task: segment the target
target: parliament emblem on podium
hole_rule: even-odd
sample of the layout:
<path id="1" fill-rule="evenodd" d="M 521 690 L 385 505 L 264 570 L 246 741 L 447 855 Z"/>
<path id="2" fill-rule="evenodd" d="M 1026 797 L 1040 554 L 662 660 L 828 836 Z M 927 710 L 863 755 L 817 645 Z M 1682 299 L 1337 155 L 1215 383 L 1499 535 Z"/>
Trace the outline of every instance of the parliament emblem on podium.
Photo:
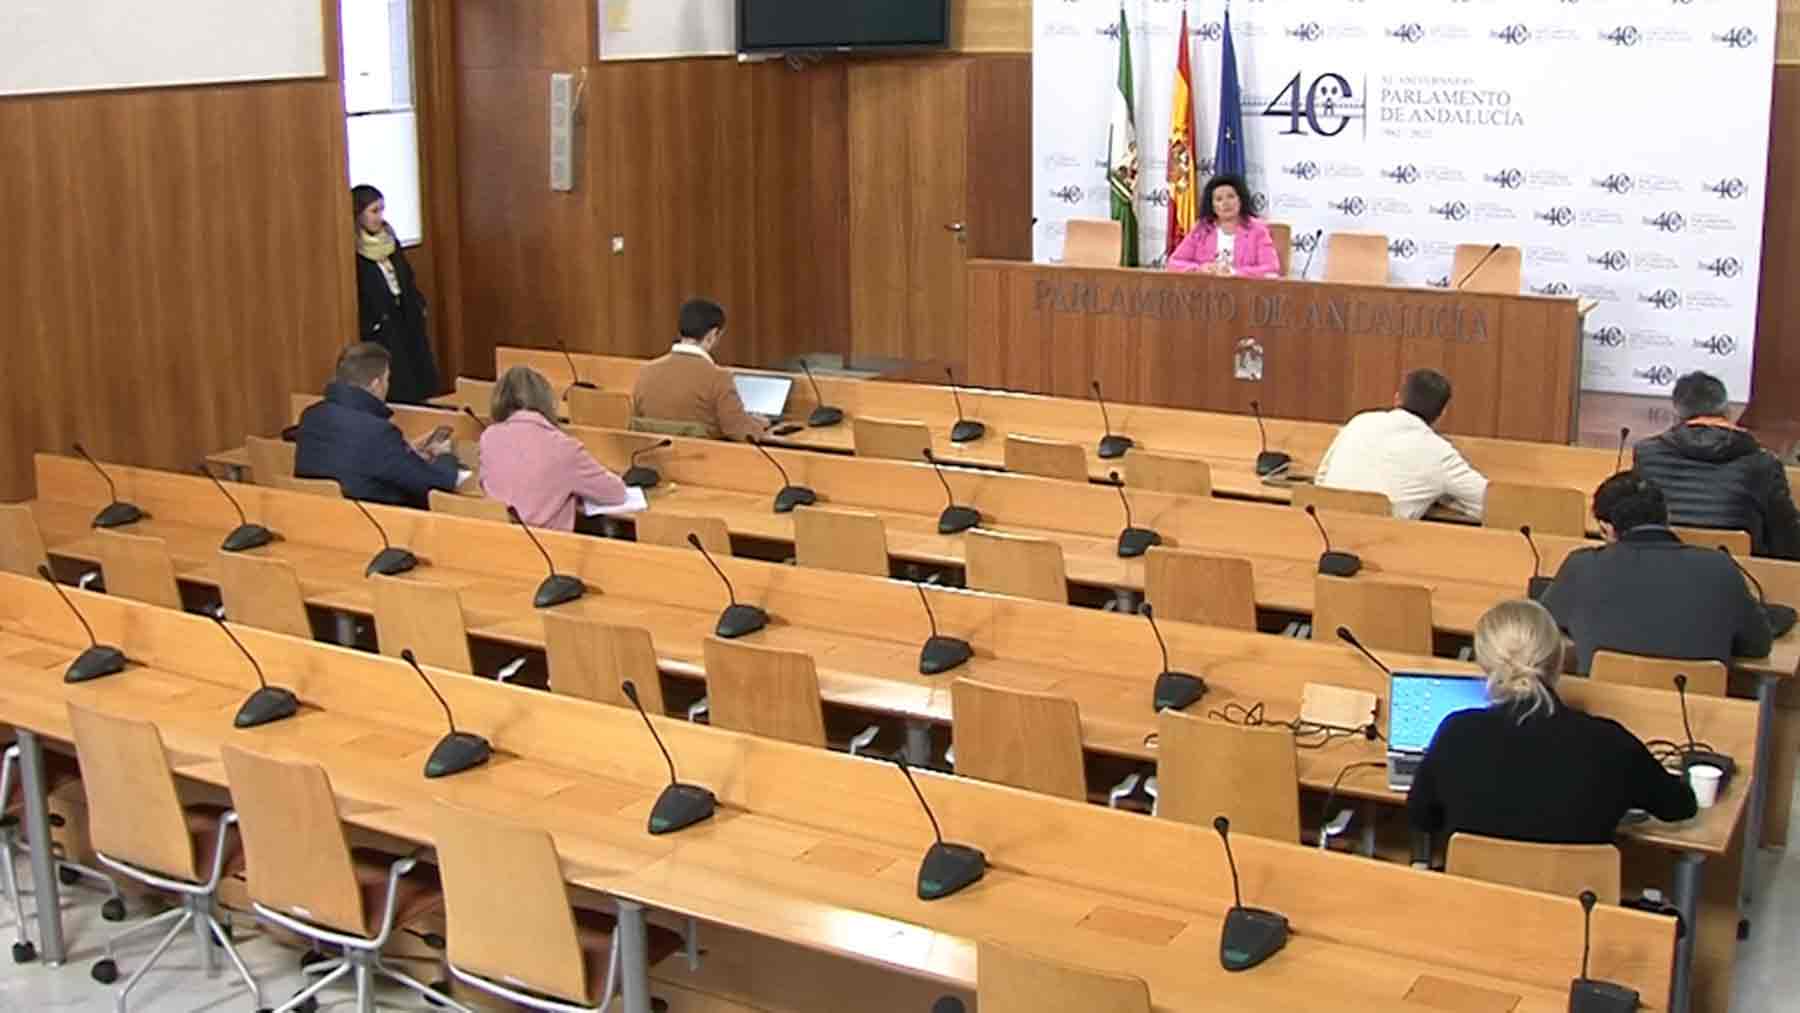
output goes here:
<path id="1" fill-rule="evenodd" d="M 1234 354 L 1234 378 L 1238 380 L 1255 381 L 1260 382 L 1264 377 L 1265 352 L 1262 343 L 1251 337 L 1244 337 L 1237 342 Z"/>

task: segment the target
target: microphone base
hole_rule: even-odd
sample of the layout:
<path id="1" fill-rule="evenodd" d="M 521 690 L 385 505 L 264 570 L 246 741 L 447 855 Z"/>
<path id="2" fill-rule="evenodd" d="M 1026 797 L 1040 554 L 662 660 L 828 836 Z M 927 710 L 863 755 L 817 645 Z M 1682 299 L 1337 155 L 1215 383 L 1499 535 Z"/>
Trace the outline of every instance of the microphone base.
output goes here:
<path id="1" fill-rule="evenodd" d="M 1130 437 L 1114 434 L 1108 434 L 1101 439 L 1098 446 L 1098 456 L 1103 459 L 1114 459 L 1122 457 L 1135 446 L 1134 440 Z"/>
<path id="2" fill-rule="evenodd" d="M 71 663 L 65 673 L 65 683 L 80 683 L 119 673 L 125 669 L 127 661 L 125 654 L 117 647 L 97 644 L 85 650 Z"/>
<path id="3" fill-rule="evenodd" d="M 1278 913 L 1238 905 L 1228 911 L 1221 935 L 1220 958 L 1223 969 L 1233 972 L 1246 970 L 1259 965 L 1279 951 L 1287 941 L 1289 930 L 1287 919 Z"/>
<path id="4" fill-rule="evenodd" d="M 1634 1013 L 1639 1007 L 1639 992 L 1614 983 L 1583 978 L 1571 980 L 1568 1010 L 1572 1013 Z"/>
<path id="5" fill-rule="evenodd" d="M 655 487 L 660 481 L 660 474 L 658 470 L 643 466 L 631 466 L 622 477 L 623 482 L 629 487 L 646 489 Z"/>
<path id="6" fill-rule="evenodd" d="M 221 549 L 226 552 L 240 552 L 268 545 L 277 539 L 270 529 L 258 524 L 244 524 L 233 530 L 222 542 Z"/>
<path id="7" fill-rule="evenodd" d="M 1153 710 L 1158 712 L 1165 709 L 1181 711 L 1202 699 L 1209 688 L 1202 677 L 1183 672 L 1167 670 L 1158 674 L 1153 687 Z"/>
<path id="8" fill-rule="evenodd" d="M 757 606 L 741 604 L 732 604 L 722 612 L 715 628 L 716 635 L 725 639 L 734 639 L 757 632 L 765 628 L 769 618 L 766 611 Z"/>
<path id="9" fill-rule="evenodd" d="M 1730 755 L 1704 750 L 1689 750 L 1682 754 L 1682 769 L 1684 777 L 1691 767 L 1699 765 L 1709 765 L 1717 768 L 1722 772 L 1717 792 L 1718 797 L 1722 797 L 1730 785 L 1736 769 L 1736 762 Z"/>
<path id="10" fill-rule="evenodd" d="M 419 562 L 418 558 L 411 552 L 403 548 L 391 547 L 382 550 L 374 556 L 366 569 L 365 576 L 381 575 L 394 576 L 408 572 L 416 568 Z"/>
<path id="11" fill-rule="evenodd" d="M 677 782 L 670 784 L 659 796 L 649 816 L 648 832 L 653 835 L 672 833 L 709 819 L 715 814 L 716 798 L 713 792 L 701 786 Z"/>
<path id="12" fill-rule="evenodd" d="M 929 848 L 918 874 L 917 895 L 920 900 L 931 901 L 950 896 L 979 881 L 984 876 L 987 865 L 984 852 L 972 847 L 939 841 Z"/>
<path id="13" fill-rule="evenodd" d="M 283 687 L 267 686 L 258 689 L 242 704 L 234 719 L 234 726 L 238 728 L 250 728 L 292 717 L 297 714 L 299 702 L 295 694 Z"/>
<path id="14" fill-rule="evenodd" d="M 809 487 L 792 485 L 782 487 L 774 499 L 774 512 L 781 514 L 792 512 L 796 507 L 814 505 L 817 501 L 816 492 Z"/>
<path id="15" fill-rule="evenodd" d="M 452 732 L 444 737 L 432 751 L 424 767 L 424 777 L 433 779 L 449 776 L 483 765 L 490 759 L 492 752 L 489 742 L 483 737 L 468 732 Z"/>
<path id="16" fill-rule="evenodd" d="M 813 410 L 808 419 L 808 427 L 817 428 L 830 427 L 842 423 L 845 413 L 839 408 L 821 405 Z"/>
<path id="17" fill-rule="evenodd" d="M 973 658 L 972 646 L 965 640 L 935 634 L 925 642 L 920 653 L 919 672 L 924 675 L 939 675 L 957 668 Z"/>
<path id="18" fill-rule="evenodd" d="M 1336 577 L 1351 577 L 1360 572 L 1362 565 L 1360 557 L 1352 553 L 1336 551 L 1328 551 L 1319 556 L 1318 573 Z"/>
<path id="19" fill-rule="evenodd" d="M 967 419 L 960 419 L 953 425 L 950 435 L 950 440 L 954 443 L 963 443 L 977 441 L 984 437 L 987 431 L 984 423 Z"/>
<path id="20" fill-rule="evenodd" d="M 547 609 L 575 601 L 583 597 L 586 592 L 585 585 L 577 578 L 568 575 L 552 574 L 541 583 L 534 595 L 534 608 Z"/>
<path id="21" fill-rule="evenodd" d="M 1528 581 L 1527 590 L 1528 598 L 1533 601 L 1540 601 L 1548 592 L 1554 582 L 1553 578 L 1534 576 Z"/>
<path id="22" fill-rule="evenodd" d="M 1149 548 L 1163 544 L 1159 533 L 1150 529 L 1138 527 L 1127 527 L 1120 532 L 1117 545 L 1117 555 L 1121 558 L 1134 558 L 1143 556 Z"/>
<path id="23" fill-rule="evenodd" d="M 1292 464 L 1292 456 L 1282 452 L 1264 451 L 1257 456 L 1255 463 L 1255 471 L 1258 476 L 1265 477 L 1290 468 Z"/>
<path id="24" fill-rule="evenodd" d="M 135 505 L 124 501 L 115 501 L 99 512 L 94 519 L 91 526 L 98 528 L 112 528 L 128 526 L 146 518 L 148 515 Z"/>
<path id="25" fill-rule="evenodd" d="M 951 505 L 942 512 L 938 520 L 938 532 L 945 535 L 959 533 L 979 526 L 981 519 L 979 512 L 973 508 L 955 505 Z"/>

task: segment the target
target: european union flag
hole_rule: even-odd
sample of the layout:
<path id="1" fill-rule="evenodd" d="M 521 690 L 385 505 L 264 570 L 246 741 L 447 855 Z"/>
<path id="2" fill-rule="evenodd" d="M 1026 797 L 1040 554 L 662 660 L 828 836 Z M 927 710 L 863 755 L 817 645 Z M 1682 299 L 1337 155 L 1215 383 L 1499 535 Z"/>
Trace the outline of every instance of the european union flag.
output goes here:
<path id="1" fill-rule="evenodd" d="M 1243 142 L 1243 128 L 1239 79 L 1228 7 L 1224 17 L 1219 124 L 1213 170 L 1215 175 L 1225 174 L 1246 175 L 1246 164 Z"/>

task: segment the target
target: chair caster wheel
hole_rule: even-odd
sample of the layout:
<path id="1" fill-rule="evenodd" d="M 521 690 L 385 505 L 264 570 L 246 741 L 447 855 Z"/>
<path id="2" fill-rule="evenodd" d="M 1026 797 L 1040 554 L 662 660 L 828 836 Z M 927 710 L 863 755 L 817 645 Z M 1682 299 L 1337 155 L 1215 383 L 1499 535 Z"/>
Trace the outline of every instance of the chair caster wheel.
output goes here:
<path id="1" fill-rule="evenodd" d="M 310 997 L 295 1007 L 295 1013 L 317 1013 L 319 1006 L 318 1001 L 316 997 Z"/>
<path id="2" fill-rule="evenodd" d="M 651 1001 L 651 1006 L 653 1013 L 667 1013 L 669 1006 L 667 1001 L 663 999 L 653 997 Z"/>
<path id="3" fill-rule="evenodd" d="M 79 882 L 80 878 L 79 874 L 74 870 L 64 866 L 59 865 L 57 871 L 57 877 L 60 883 L 65 886 L 72 886 Z"/>
<path id="4" fill-rule="evenodd" d="M 123 900 L 119 898 L 110 898 L 102 904 L 101 912 L 102 918 L 109 922 L 119 922 L 124 920 L 127 913 L 126 906 Z"/>
<path id="5" fill-rule="evenodd" d="M 1750 937 L 1751 922 L 1747 919 L 1740 919 L 1737 925 L 1737 940 L 1742 941 L 1746 940 Z"/>
<path id="6" fill-rule="evenodd" d="M 444 1001 L 436 996 L 439 995 L 447 996 L 450 991 L 450 983 L 445 980 L 439 980 L 431 983 L 429 987 L 432 993 L 437 993 L 437 995 L 428 994 L 424 996 L 428 1004 L 435 1008 L 440 1008 L 445 1005 Z"/>
<path id="7" fill-rule="evenodd" d="M 36 959 L 36 947 L 29 941 L 13 943 L 12 950 L 12 958 L 15 964 L 29 963 Z"/>
<path id="8" fill-rule="evenodd" d="M 103 959 L 94 965 L 91 971 L 92 978 L 97 982 L 103 984 L 112 984 L 117 980 L 119 971 L 115 961 L 111 959 Z"/>
<path id="9" fill-rule="evenodd" d="M 314 950 L 309 950 L 300 956 L 298 966 L 303 971 L 312 966 L 331 959 L 327 954 Z"/>

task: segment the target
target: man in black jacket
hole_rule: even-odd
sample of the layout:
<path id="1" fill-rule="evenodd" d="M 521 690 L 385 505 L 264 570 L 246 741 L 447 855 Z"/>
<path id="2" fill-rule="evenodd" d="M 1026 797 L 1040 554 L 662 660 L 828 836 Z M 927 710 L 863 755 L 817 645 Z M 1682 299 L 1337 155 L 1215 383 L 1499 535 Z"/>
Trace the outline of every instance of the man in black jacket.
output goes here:
<path id="1" fill-rule="evenodd" d="M 1576 671 L 1588 672 L 1594 651 L 1602 649 L 1644 656 L 1717 661 L 1730 665 L 1733 657 L 1760 658 L 1770 653 L 1772 636 L 1765 614 L 1734 562 L 1719 551 L 1684 545 L 1668 526 L 1668 509 L 1660 489 L 1636 472 L 1622 472 L 1604 481 L 1594 495 L 1594 513 L 1609 544 L 1600 548 L 1575 550 L 1567 557 L 1542 602 L 1577 645 Z"/>
<path id="2" fill-rule="evenodd" d="M 335 479 L 347 498 L 386 504 L 424 508 L 431 489 L 454 491 L 458 484 L 459 461 L 450 453 L 451 438 L 426 439 L 414 447 L 391 421 L 392 411 L 386 403 L 390 372 L 390 354 L 380 345 L 367 342 L 351 345 L 339 357 L 334 381 L 326 387 L 324 400 L 305 409 L 298 426 L 295 477 Z"/>
<path id="3" fill-rule="evenodd" d="M 1689 526 L 1745 530 L 1751 534 L 1754 555 L 1800 560 L 1800 520 L 1783 465 L 1748 433 L 1732 424 L 1727 417 L 1728 393 L 1720 379 L 1699 371 L 1680 377 L 1673 390 L 1673 404 L 1680 423 L 1661 434 L 1639 442 L 1635 448 L 1635 469 L 1656 484 L 1667 498 L 1671 522 Z"/>

